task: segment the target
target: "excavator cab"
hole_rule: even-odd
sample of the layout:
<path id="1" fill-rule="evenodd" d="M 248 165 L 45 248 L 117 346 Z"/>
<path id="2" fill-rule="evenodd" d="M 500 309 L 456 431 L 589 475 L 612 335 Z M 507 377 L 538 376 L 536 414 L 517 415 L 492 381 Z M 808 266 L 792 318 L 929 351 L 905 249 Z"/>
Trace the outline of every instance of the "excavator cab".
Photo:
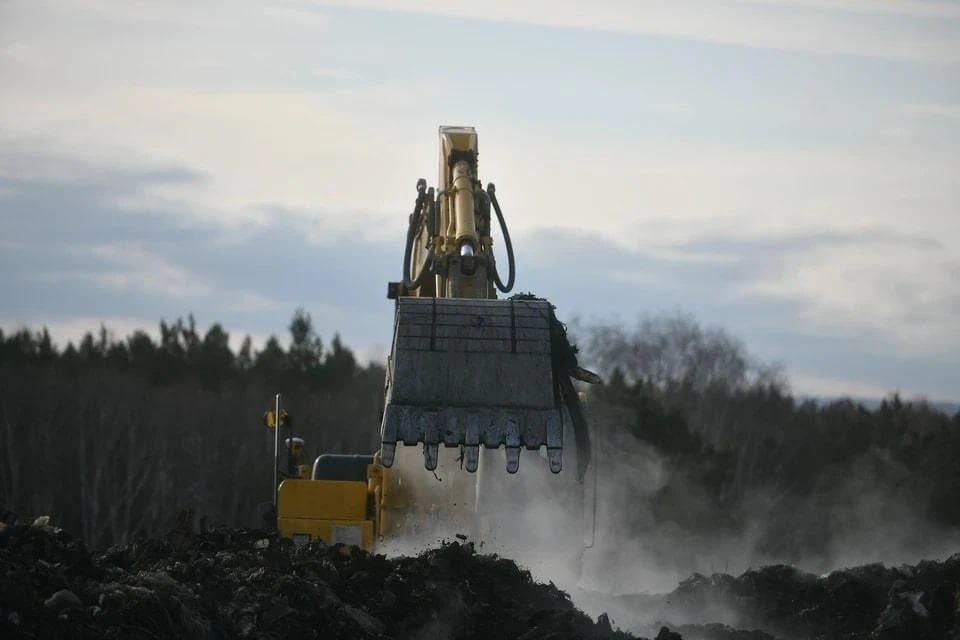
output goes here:
<path id="1" fill-rule="evenodd" d="M 393 341 L 387 367 L 379 459 L 385 468 L 393 465 L 398 445 L 423 445 L 423 467 L 432 471 L 437 467 L 440 447 L 460 448 L 460 465 L 471 473 L 478 470 L 481 447 L 493 450 L 504 446 L 506 472 L 518 472 L 521 450 L 544 450 L 550 472 L 559 473 L 563 466 L 563 426 L 565 413 L 572 419 L 578 451 L 578 476 L 582 474 L 589 452 L 589 437 L 570 376 L 596 382 L 596 376 L 577 367 L 576 356 L 550 303 L 527 294 L 499 300 L 496 293 L 510 293 L 516 276 L 515 261 L 509 232 L 492 183 L 484 190 L 478 177 L 478 138 L 474 128 L 441 126 L 439 188 L 427 188 L 426 180 L 418 180 L 416 201 L 410 217 L 403 264 L 403 281 L 390 283 L 387 295 L 396 302 Z M 508 258 L 508 277 L 504 283 L 493 253 L 491 213 L 496 214 Z"/>

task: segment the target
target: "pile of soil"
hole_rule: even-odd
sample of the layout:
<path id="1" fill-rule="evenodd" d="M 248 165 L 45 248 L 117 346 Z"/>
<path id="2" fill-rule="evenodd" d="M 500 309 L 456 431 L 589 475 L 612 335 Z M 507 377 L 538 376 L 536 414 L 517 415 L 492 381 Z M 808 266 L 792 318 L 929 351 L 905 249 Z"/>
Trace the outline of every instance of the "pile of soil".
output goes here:
<path id="1" fill-rule="evenodd" d="M 695 575 L 681 583 L 672 593 L 660 596 L 626 596 L 627 607 L 645 618 L 681 623 L 698 622 L 715 624 L 683 625 L 672 628 L 689 640 L 717 638 L 748 638 L 718 624 L 722 622 L 743 629 L 755 629 L 778 638 L 836 640 L 930 640 L 939 639 L 960 640 L 960 553 L 942 561 L 924 561 L 914 566 L 887 567 L 875 564 L 834 571 L 823 576 L 802 572 L 791 566 L 777 565 L 748 571 L 737 577 L 724 574 Z"/>
<path id="2" fill-rule="evenodd" d="M 594 620 L 575 607 L 568 594 L 551 584 L 536 583 L 529 572 L 507 559 L 477 553 L 472 544 L 453 541 L 411 557 L 388 558 L 354 549 L 315 543 L 302 546 L 261 530 L 194 526 L 189 515 L 167 534 L 91 553 L 83 543 L 41 517 L 29 524 L 0 520 L 0 638 L 342 638 L 349 639 L 426 638 L 557 640 L 568 638 L 625 640 L 635 637 L 613 628 L 606 614 Z M 960 639 L 960 556 L 894 568 L 872 565 L 838 571 L 819 577 L 783 565 L 733 575 L 692 576 L 667 595 L 619 596 L 619 604 L 636 615 L 636 630 L 663 640 L 762 640 L 803 638 L 857 640 Z M 640 621 L 665 620 L 667 626 L 640 627 Z"/>
<path id="3" fill-rule="evenodd" d="M 449 638 L 600 639 L 633 637 L 612 629 L 604 615 L 597 622 L 575 608 L 568 595 L 554 586 L 535 583 L 528 572 L 502 557 L 477 554 L 471 544 L 448 543 L 414 557 L 392 558 L 316 543 L 298 547 L 290 541 L 261 531 L 215 527 L 196 530 L 188 520 L 158 539 L 144 539 L 92 555 L 82 542 L 40 517 L 32 524 L 0 524 L 0 638 Z"/>

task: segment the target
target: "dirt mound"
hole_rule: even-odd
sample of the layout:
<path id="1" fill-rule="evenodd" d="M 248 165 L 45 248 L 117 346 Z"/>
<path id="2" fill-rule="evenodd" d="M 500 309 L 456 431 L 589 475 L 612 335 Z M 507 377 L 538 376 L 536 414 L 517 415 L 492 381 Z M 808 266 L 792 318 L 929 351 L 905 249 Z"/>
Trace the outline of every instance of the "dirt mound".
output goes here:
<path id="1" fill-rule="evenodd" d="M 92 555 L 81 542 L 41 518 L 32 524 L 0 525 L 0 636 L 7 638 L 450 638 L 598 639 L 632 637 L 612 630 L 604 615 L 596 622 L 573 606 L 568 595 L 554 586 L 535 583 L 529 573 L 507 559 L 477 554 L 471 544 L 449 543 L 415 557 L 391 558 L 317 544 L 298 547 L 288 540 L 251 529 L 206 528 L 196 532 L 188 521 L 161 538 L 145 539 Z"/>
<path id="2" fill-rule="evenodd" d="M 674 628 L 690 640 L 750 637 L 718 622 L 744 629 L 755 629 L 784 638 L 907 640 L 942 639 L 960 640 L 960 553 L 942 561 L 924 561 L 915 566 L 887 567 L 875 564 L 835 571 L 820 577 L 781 564 L 748 571 L 737 577 L 721 574 L 691 576 L 668 595 L 626 598 L 634 608 L 650 619 L 714 624 L 684 625 Z"/>
<path id="3" fill-rule="evenodd" d="M 164 536 L 90 553 L 82 542 L 41 518 L 30 524 L 0 524 L 0 638 L 446 638 L 473 639 L 522 638 L 526 640 L 632 638 L 614 629 L 604 614 L 596 622 L 573 605 L 568 595 L 551 584 L 540 584 L 511 560 L 476 553 L 471 544 L 447 543 L 416 556 L 392 558 L 315 543 L 299 547 L 288 540 L 261 531 L 220 527 L 195 529 L 189 517 Z M 692 576 L 667 595 L 620 598 L 642 620 L 666 620 L 670 629 L 656 625 L 648 632 L 661 640 L 764 640 L 774 638 L 960 640 L 960 553 L 944 561 L 892 568 L 872 565 L 838 571 L 819 577 L 785 566 L 772 566 L 739 575 Z"/>

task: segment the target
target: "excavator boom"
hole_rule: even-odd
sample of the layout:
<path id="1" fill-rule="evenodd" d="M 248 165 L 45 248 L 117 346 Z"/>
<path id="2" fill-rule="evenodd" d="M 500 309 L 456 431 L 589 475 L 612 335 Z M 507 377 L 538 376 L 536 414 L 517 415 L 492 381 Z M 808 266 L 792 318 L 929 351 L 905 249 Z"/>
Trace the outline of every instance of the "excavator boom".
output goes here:
<path id="1" fill-rule="evenodd" d="M 402 282 L 391 283 L 389 296 L 396 299 L 395 329 L 387 371 L 384 414 L 382 419 L 380 460 L 385 467 L 393 465 L 397 445 L 423 445 L 424 466 L 432 471 L 437 465 L 439 447 L 462 447 L 462 465 L 471 473 L 478 468 L 479 448 L 505 448 L 506 471 L 517 472 L 521 449 L 545 449 L 550 471 L 560 473 L 562 466 L 564 405 L 577 401 L 568 377 L 577 363 L 549 302 L 529 296 L 496 299 L 497 291 L 508 294 L 515 280 L 515 266 L 510 236 L 492 184 L 484 190 L 477 176 L 477 134 L 472 127 L 440 127 L 440 185 L 428 190 L 424 179 L 417 182 L 417 196 L 408 231 Z M 509 261 L 507 283 L 502 282 L 493 251 L 491 206 L 499 222 Z"/>

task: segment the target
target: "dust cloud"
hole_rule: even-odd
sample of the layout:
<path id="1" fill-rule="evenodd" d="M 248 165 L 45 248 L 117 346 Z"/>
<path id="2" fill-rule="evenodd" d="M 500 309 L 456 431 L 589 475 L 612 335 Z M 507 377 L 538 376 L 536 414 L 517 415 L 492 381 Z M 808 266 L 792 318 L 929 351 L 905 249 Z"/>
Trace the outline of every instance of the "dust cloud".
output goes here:
<path id="1" fill-rule="evenodd" d="M 892 463 L 880 469 L 864 465 L 835 486 L 830 496 L 816 495 L 801 501 L 770 490 L 752 490 L 732 506 L 728 519 L 718 512 L 707 493 L 653 447 L 638 440 L 620 425 L 627 418 L 614 407 L 591 407 L 592 455 L 584 477 L 577 478 L 572 434 L 565 433 L 564 471 L 551 475 L 543 452 L 524 450 L 518 474 L 506 474 L 503 450 L 482 450 L 479 472 L 470 475 L 460 467 L 458 448 L 442 449 L 437 473 L 424 470 L 420 447 L 399 447 L 396 464 L 418 506 L 408 511 L 396 534 L 380 548 L 389 555 L 416 554 L 444 540 L 471 540 L 480 552 L 499 554 L 530 570 L 535 580 L 553 583 L 570 594 L 576 605 L 592 616 L 607 613 L 622 628 L 645 633 L 665 616 L 662 597 L 692 575 L 740 574 L 752 568 L 783 564 L 817 574 L 878 561 L 891 566 L 945 557 L 960 550 L 958 532 L 933 525 L 918 514 L 908 492 L 890 492 L 890 479 L 910 471 Z M 674 624 L 717 622 L 737 626 L 738 615 L 722 604 L 702 605 L 679 613 L 673 608 Z M 666 515 L 657 500 L 668 488 L 671 504 Z M 877 482 L 876 473 L 884 473 L 886 482 Z"/>

